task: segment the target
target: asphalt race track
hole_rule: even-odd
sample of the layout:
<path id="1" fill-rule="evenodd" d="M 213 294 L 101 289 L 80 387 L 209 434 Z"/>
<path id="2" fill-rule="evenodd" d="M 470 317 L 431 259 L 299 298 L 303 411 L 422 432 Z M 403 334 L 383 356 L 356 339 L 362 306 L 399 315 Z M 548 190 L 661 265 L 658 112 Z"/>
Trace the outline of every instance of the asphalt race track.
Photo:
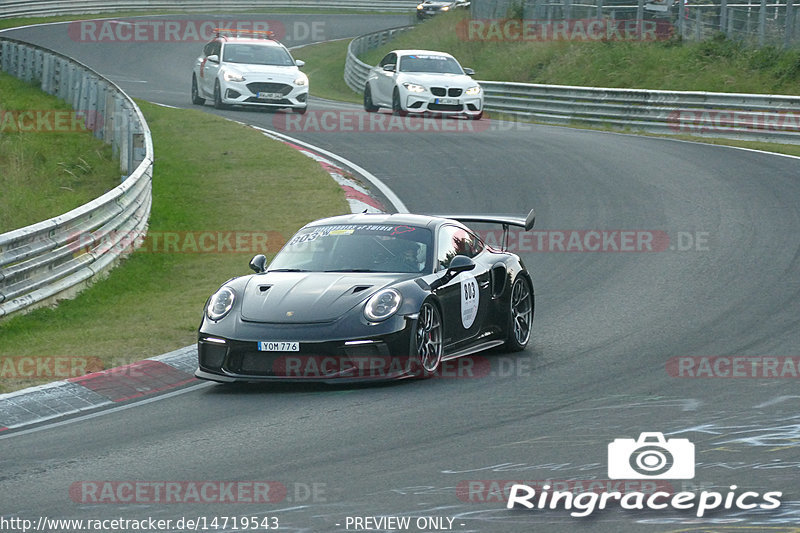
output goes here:
<path id="1" fill-rule="evenodd" d="M 88 418 L 0 438 L 0 514 L 8 516 L 78 518 L 278 517 L 281 531 L 355 531 L 354 517 L 412 517 L 412 529 L 494 532 L 561 531 L 791 531 L 800 523 L 800 394 L 796 375 L 779 364 L 777 377 L 729 377 L 751 373 L 753 361 L 733 357 L 800 357 L 800 160 L 776 155 L 661 139 L 557 127 L 499 122 L 426 119 L 428 132 L 389 121 L 354 127 L 359 107 L 313 99 L 305 123 L 293 115 L 243 110 L 203 110 L 286 133 L 347 158 L 384 180 L 413 212 L 522 212 L 536 208 L 538 236 L 519 243 L 537 289 L 533 340 L 522 354 L 483 353 L 447 377 L 377 386 L 318 386 L 272 385 L 230 387 L 204 384 Z M 506 510 L 506 498 L 491 481 L 521 480 L 531 484 L 570 482 L 571 486 L 609 479 L 607 445 L 618 438 L 637 438 L 641 432 L 659 432 L 695 443 L 695 479 L 668 481 L 672 491 L 783 492 L 780 508 L 712 511 L 699 521 L 692 511 L 623 510 L 614 504 L 585 518 L 572 517 L 568 510 Z M 85 43 L 70 38 L 64 24 L 3 33 L 61 51 L 97 69 L 135 97 L 188 109 L 192 62 L 202 43 Z M 287 493 L 272 503 L 92 503 L 79 495 L 91 481 L 144 481 L 278 481 Z M 406 23 L 407 16 L 275 15 L 288 28 L 318 21 L 322 39 L 341 38 Z M 720 356 L 713 377 L 681 377 L 676 370 L 691 356 Z M 618 251 L 610 243 L 624 229 L 655 237 L 654 250 Z M 415 529 L 417 517 L 442 517 Z M 334 127 L 315 126 L 326 112 Z M 647 490 L 648 479 L 624 490 Z M 602 251 L 578 251 L 602 242 Z M 304 43 L 287 35 L 288 46 Z"/>

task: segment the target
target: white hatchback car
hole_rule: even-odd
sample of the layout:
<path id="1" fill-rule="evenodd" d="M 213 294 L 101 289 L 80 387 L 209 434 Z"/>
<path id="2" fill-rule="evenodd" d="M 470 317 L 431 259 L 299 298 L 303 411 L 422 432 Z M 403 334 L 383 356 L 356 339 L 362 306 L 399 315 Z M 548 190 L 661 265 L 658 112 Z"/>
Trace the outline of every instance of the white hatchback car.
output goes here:
<path id="1" fill-rule="evenodd" d="M 364 91 L 364 109 L 369 112 L 376 112 L 380 107 L 390 108 L 395 114 L 404 115 L 408 113 L 432 113 L 444 115 L 463 115 L 476 120 L 481 118 L 483 113 L 484 97 L 483 91 L 479 84 L 470 77 L 475 73 L 470 69 L 464 69 L 452 55 L 443 52 L 420 50 L 395 50 L 386 55 L 377 66 L 372 69 L 367 79 Z"/>
<path id="2" fill-rule="evenodd" d="M 294 60 L 285 46 L 273 39 L 272 32 L 246 31 L 216 29 L 216 37 L 205 45 L 202 56 L 198 57 L 193 68 L 191 91 L 191 99 L 194 104 L 203 105 L 206 99 L 211 99 L 217 109 L 232 105 L 248 105 L 275 108 L 288 108 L 304 114 L 308 104 L 309 83 L 307 76 L 298 69 L 304 65 L 304 61 Z"/>

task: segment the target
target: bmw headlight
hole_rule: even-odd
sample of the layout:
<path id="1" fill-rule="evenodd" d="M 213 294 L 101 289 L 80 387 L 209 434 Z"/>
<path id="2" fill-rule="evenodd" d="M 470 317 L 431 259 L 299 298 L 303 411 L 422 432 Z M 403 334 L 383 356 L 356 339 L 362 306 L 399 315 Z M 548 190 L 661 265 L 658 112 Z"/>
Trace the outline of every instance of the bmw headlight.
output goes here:
<path id="1" fill-rule="evenodd" d="M 481 93 L 481 87 L 476 85 L 476 86 L 470 88 L 465 91 L 465 95 L 471 95 L 469 96 L 477 95 Z"/>
<path id="2" fill-rule="evenodd" d="M 232 308 L 235 298 L 235 293 L 230 287 L 222 287 L 209 300 L 206 310 L 206 314 L 208 318 L 214 321 L 218 321 L 227 315 Z"/>
<path id="3" fill-rule="evenodd" d="M 231 71 L 225 71 L 223 75 L 224 81 L 242 82 L 246 80 L 243 75 L 237 72 Z"/>
<path id="4" fill-rule="evenodd" d="M 390 288 L 382 290 L 370 297 L 366 304 L 364 311 L 364 315 L 369 321 L 374 322 L 385 320 L 394 314 L 399 308 L 402 302 L 402 297 L 398 291 Z"/>
<path id="5" fill-rule="evenodd" d="M 426 88 L 420 85 L 408 82 L 406 82 L 402 85 L 410 92 L 420 93 L 425 92 Z"/>

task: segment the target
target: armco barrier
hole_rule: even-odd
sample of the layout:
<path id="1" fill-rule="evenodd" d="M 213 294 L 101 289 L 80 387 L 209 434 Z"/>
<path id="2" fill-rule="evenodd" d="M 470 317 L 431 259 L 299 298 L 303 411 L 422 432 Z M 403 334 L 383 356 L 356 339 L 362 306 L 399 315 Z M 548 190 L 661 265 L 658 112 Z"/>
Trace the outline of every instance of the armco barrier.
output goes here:
<path id="1" fill-rule="evenodd" d="M 487 111 L 523 117 L 540 122 L 558 124 L 578 124 L 663 134 L 679 134 L 748 140 L 800 144 L 800 97 L 777 95 L 674 91 L 580 87 L 488 81 L 478 81 L 485 91 L 485 107 Z M 400 32 L 408 30 L 410 26 L 365 34 L 351 41 L 346 58 L 344 77 L 348 87 L 361 94 L 371 67 L 358 59 L 358 55 L 384 44 Z"/>
<path id="2" fill-rule="evenodd" d="M 153 147 L 149 129 L 139 109 L 131 99 L 114 84 L 86 66 L 56 52 L 19 41 L 0 37 L 0 69 L 23 80 L 40 83 L 43 90 L 68 102 L 76 112 L 97 122 L 88 125 L 96 136 L 111 144 L 125 176 L 121 184 L 100 197 L 63 215 L 0 235 L 0 317 L 71 295 L 96 276 L 111 268 L 122 252 L 128 251 L 130 247 L 116 245 L 144 236 L 150 211 Z"/>
<path id="3" fill-rule="evenodd" d="M 3 0 L 0 4 L 0 18 L 93 13 L 107 13 L 117 11 L 163 11 L 175 12 L 176 10 L 213 12 L 241 10 L 251 11 L 262 9 L 291 8 L 304 9 L 324 9 L 329 8 L 349 10 L 399 12 L 414 13 L 417 4 L 406 0 L 228 0 L 222 2 L 215 0 Z"/>

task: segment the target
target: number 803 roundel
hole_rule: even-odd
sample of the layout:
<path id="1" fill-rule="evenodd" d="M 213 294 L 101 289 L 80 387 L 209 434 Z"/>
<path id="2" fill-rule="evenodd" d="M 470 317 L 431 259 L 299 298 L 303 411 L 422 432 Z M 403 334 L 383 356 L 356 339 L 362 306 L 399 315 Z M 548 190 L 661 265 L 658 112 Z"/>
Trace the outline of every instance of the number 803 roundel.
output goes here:
<path id="1" fill-rule="evenodd" d="M 375 380 L 433 376 L 441 368 L 442 362 L 500 346 L 509 351 L 522 351 L 530 341 L 534 309 L 534 293 L 531 275 L 518 255 L 486 245 L 465 223 L 497 224 L 507 233 L 511 225 L 529 231 L 534 225 L 534 211 L 525 216 L 477 215 L 352 214 L 318 220 L 301 228 L 269 263 L 264 255 L 256 255 L 249 264 L 256 273 L 227 280 L 207 301 L 198 335 L 198 378 L 221 382 L 279 380 L 308 381 Z"/>

